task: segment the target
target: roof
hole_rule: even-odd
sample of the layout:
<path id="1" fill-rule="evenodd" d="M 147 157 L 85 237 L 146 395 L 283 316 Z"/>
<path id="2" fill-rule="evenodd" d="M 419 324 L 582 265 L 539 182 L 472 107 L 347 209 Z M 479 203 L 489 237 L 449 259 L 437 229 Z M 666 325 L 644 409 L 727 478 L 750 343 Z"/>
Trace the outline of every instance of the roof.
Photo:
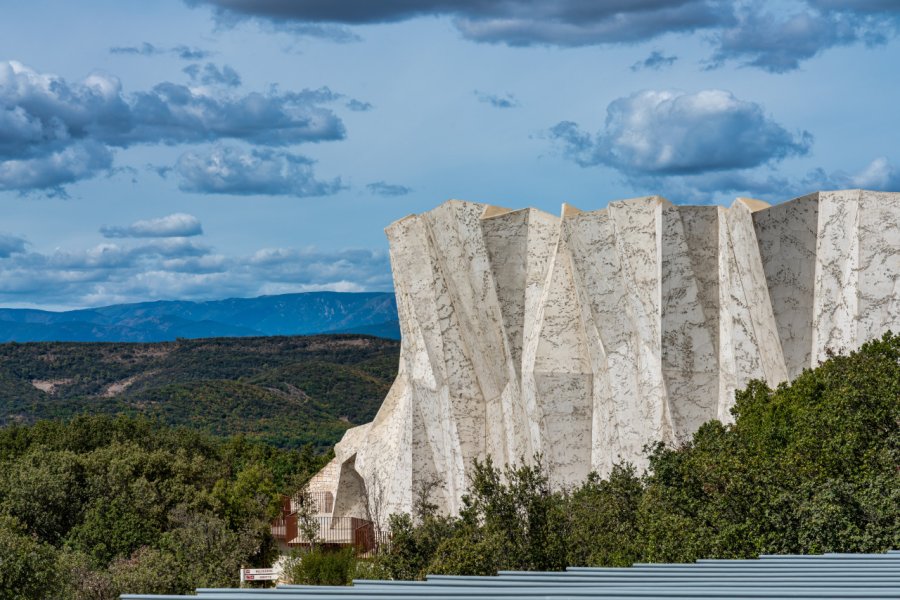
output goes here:
<path id="1" fill-rule="evenodd" d="M 765 555 L 749 560 L 703 560 L 687 564 L 638 564 L 625 568 L 570 567 L 565 572 L 536 572 L 502 571 L 496 576 L 447 576 L 429 575 L 425 582 L 357 580 L 347 587 L 283 585 L 273 589 L 198 589 L 195 596 L 122 594 L 122 600 L 170 600 L 199 597 L 204 600 L 358 600 L 400 598 L 425 598 L 435 600 L 492 600 L 500 598 L 553 599 L 599 598 L 604 600 L 685 599 L 722 600 L 739 599 L 900 599 L 900 550 L 882 554 Z"/>

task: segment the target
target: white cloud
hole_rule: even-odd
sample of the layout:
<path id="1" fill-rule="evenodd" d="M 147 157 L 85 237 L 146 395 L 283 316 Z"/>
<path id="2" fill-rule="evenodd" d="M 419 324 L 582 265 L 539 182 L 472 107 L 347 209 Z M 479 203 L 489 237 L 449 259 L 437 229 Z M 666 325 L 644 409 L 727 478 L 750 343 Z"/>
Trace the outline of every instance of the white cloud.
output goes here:
<path id="1" fill-rule="evenodd" d="M 63 186 L 77 181 L 91 178 L 112 168 L 112 153 L 103 145 L 87 141 L 77 143 L 51 151 L 45 154 L 20 158 L 0 159 L 0 191 L 15 191 L 26 193 L 36 189 L 48 190 L 51 195 L 66 195 Z"/>
<path id="2" fill-rule="evenodd" d="M 180 189 L 184 191 L 211 194 L 248 195 L 279 195 L 299 197 L 326 196 L 338 192 L 342 187 L 340 179 L 325 181 L 316 179 L 313 169 L 314 161 L 298 154 L 264 149 L 245 150 L 231 146 L 218 146 L 203 152 L 189 152 L 181 155 L 174 170 L 181 176 Z"/>
<path id="3" fill-rule="evenodd" d="M 128 237 L 139 238 L 168 237 L 185 237 L 201 235 L 203 231 L 199 219 L 195 216 L 183 213 L 175 213 L 161 218 L 137 221 L 127 226 L 101 226 L 100 231 L 106 238 L 124 238 Z"/>
<path id="4" fill-rule="evenodd" d="M 789 156 L 807 154 L 812 142 L 812 135 L 805 131 L 792 133 L 766 115 L 760 104 L 738 99 L 725 90 L 708 90 L 692 93 L 646 90 L 615 100 L 608 106 L 605 127 L 595 135 L 585 132 L 574 122 L 562 122 L 550 129 L 550 137 L 562 143 L 565 155 L 582 166 L 607 165 L 629 175 L 680 175 L 748 168 L 779 161 Z"/>
<path id="5" fill-rule="evenodd" d="M 167 82 L 158 84 L 150 90 L 124 95 L 119 79 L 106 73 L 93 73 L 80 81 L 70 82 L 58 76 L 39 72 L 15 61 L 0 62 L 0 190 L 62 189 L 65 184 L 92 177 L 112 166 L 111 148 L 145 144 L 174 144 L 236 139 L 265 146 L 277 146 L 342 139 L 345 134 L 343 123 L 325 104 L 342 98 L 326 88 L 296 92 L 280 92 L 273 89 L 266 93 L 233 94 L 216 87 L 193 87 Z M 227 69 L 208 76 L 218 75 L 232 81 L 237 74 Z"/>

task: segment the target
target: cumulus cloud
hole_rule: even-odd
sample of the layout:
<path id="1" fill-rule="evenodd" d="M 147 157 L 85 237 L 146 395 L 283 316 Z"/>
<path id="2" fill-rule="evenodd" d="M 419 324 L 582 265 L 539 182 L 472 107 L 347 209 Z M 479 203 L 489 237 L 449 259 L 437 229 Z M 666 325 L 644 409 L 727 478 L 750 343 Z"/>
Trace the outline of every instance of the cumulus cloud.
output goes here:
<path id="1" fill-rule="evenodd" d="M 110 54 L 145 56 L 152 56 L 168 54 L 174 55 L 184 60 L 201 60 L 210 56 L 212 53 L 203 49 L 184 45 L 179 45 L 169 48 L 159 47 L 148 42 L 144 42 L 137 46 L 116 46 L 109 49 Z"/>
<path id="2" fill-rule="evenodd" d="M 172 238 L 129 246 L 116 243 L 106 243 L 82 250 L 56 250 L 50 253 L 22 252 L 19 246 L 14 246 L 10 256 L 0 261 L 0 302 L 77 307 L 154 299 L 182 299 L 205 300 L 233 296 L 255 296 L 263 294 L 319 290 L 370 291 L 391 290 L 391 281 L 388 254 L 384 251 L 346 249 L 326 252 L 318 249 L 266 248 L 245 255 L 225 256 L 185 238 Z"/>
<path id="3" fill-rule="evenodd" d="M 0 233 L 0 258 L 8 258 L 14 254 L 25 253 L 27 243 L 25 239 L 20 237 L 9 234 Z"/>
<path id="4" fill-rule="evenodd" d="M 314 161 L 301 155 L 288 152 L 265 149 L 244 150 L 233 146 L 217 146 L 205 152 L 187 152 L 180 157 L 175 168 L 181 179 L 179 186 L 183 191 L 212 194 L 249 195 L 280 195 L 300 197 L 323 196 L 334 194 L 343 188 L 340 179 L 325 181 L 316 179 L 313 169 Z"/>
<path id="5" fill-rule="evenodd" d="M 137 143 L 192 143 L 216 140 L 222 138 L 238 139 L 262 145 L 280 146 L 300 143 L 342 139 L 345 135 L 343 123 L 331 110 L 320 105 L 338 99 L 339 95 L 325 88 L 298 92 L 272 92 L 268 94 L 252 93 L 245 95 L 210 95 L 206 91 L 172 83 L 161 83 L 150 91 L 135 93 L 130 97 L 128 122 L 112 122 L 109 127 L 99 123 L 95 135 L 110 144 L 126 146 Z"/>
<path id="6" fill-rule="evenodd" d="M 161 218 L 137 221 L 127 226 L 109 226 L 105 225 L 100 228 L 101 234 L 107 238 L 152 238 L 185 237 L 197 236 L 203 233 L 201 223 L 197 217 L 183 213 L 175 213 Z"/>
<path id="7" fill-rule="evenodd" d="M 519 103 L 513 94 L 509 93 L 501 95 L 491 94 L 475 90 L 474 93 L 480 102 L 488 104 L 496 108 L 501 108 L 501 109 L 518 107 Z"/>
<path id="8" fill-rule="evenodd" d="M 231 94 L 219 88 L 198 88 L 172 83 L 162 83 L 149 90 L 125 95 L 117 77 L 102 73 L 93 73 L 81 81 L 71 82 L 55 75 L 40 73 L 18 62 L 0 62 L 0 190 L 62 189 L 62 185 L 91 177 L 112 167 L 112 148 L 143 144 L 170 144 L 208 142 L 226 138 L 237 139 L 265 146 L 282 146 L 300 143 L 342 139 L 346 135 L 343 123 L 326 104 L 342 97 L 326 88 L 283 93 L 274 88 L 267 93 Z M 231 75 L 226 68 L 213 73 L 204 69 L 197 76 L 222 76 L 227 81 Z"/>
<path id="9" fill-rule="evenodd" d="M 805 131 L 792 133 L 766 115 L 760 104 L 736 99 L 729 91 L 707 90 L 692 94 L 680 92 L 647 90 L 614 101 L 608 106 L 605 127 L 595 135 L 583 130 L 574 122 L 566 121 L 558 123 L 549 132 L 551 138 L 561 143 L 564 155 L 582 166 L 606 165 L 631 176 L 681 175 L 749 168 L 780 161 L 787 157 L 807 154 L 812 142 L 812 135 Z"/>
<path id="10" fill-rule="evenodd" d="M 414 191 L 409 187 L 397 184 L 390 184 L 383 181 L 378 181 L 367 184 L 366 188 L 372 193 L 377 195 L 393 197 L 406 195 Z"/>
<path id="11" fill-rule="evenodd" d="M 106 147 L 95 142 L 85 141 L 72 144 L 66 147 L 57 147 L 42 154 L 38 153 L 26 154 L 20 158 L 11 157 L 5 158 L 0 152 L 0 191 L 15 191 L 26 193 L 39 189 L 52 196 L 67 197 L 64 186 L 77 181 L 91 178 L 101 173 L 109 171 L 112 166 L 112 152 Z"/>
<path id="12" fill-rule="evenodd" d="M 677 60 L 677 56 L 667 56 L 658 50 L 653 50 L 648 57 L 643 60 L 638 61 L 631 66 L 631 71 L 637 71 L 642 69 L 659 70 L 665 67 L 672 66 Z"/>
<path id="13" fill-rule="evenodd" d="M 212 63 L 207 63 L 202 66 L 200 64 L 194 63 L 182 69 L 190 78 L 192 82 L 208 85 L 223 85 L 229 87 L 239 87 L 242 81 L 240 75 L 231 67 L 225 64 L 221 69 Z"/>

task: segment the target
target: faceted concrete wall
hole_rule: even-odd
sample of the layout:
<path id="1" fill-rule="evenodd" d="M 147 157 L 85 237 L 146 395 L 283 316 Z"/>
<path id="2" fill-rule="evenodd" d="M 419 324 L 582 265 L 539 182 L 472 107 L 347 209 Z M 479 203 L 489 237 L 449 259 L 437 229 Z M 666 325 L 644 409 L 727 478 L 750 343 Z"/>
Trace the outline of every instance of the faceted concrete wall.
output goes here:
<path id="1" fill-rule="evenodd" d="M 402 334 L 399 374 L 373 423 L 349 430 L 336 449 L 335 516 L 368 516 L 410 509 L 416 490 L 431 480 L 439 484 L 430 497 L 446 511 L 458 512 L 471 460 L 491 456 L 497 464 L 515 463 L 541 453 L 555 485 L 578 484 L 592 470 L 607 474 L 613 464 L 626 460 L 644 467 L 643 445 L 686 438 L 708 419 L 729 420 L 735 391 L 754 378 L 776 385 L 823 361 L 828 350 L 848 351 L 891 328 L 900 331 L 900 194 L 853 190 L 816 193 L 771 207 L 757 200 L 739 199 L 731 206 L 676 206 L 658 196 L 612 202 L 603 210 L 584 212 L 564 204 L 561 218 L 533 209 L 515 210 L 452 200 L 425 214 L 408 216 L 387 228 Z M 369 491 L 368 508 L 360 477 Z"/>

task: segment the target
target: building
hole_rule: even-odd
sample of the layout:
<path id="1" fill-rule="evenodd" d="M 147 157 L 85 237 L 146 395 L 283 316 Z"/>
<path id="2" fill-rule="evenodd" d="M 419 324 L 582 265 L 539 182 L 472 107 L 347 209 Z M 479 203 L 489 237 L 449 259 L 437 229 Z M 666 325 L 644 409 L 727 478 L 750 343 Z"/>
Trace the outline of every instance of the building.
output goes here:
<path id="1" fill-rule="evenodd" d="M 565 204 L 559 217 L 534 209 L 514 210 L 471 202 L 449 201 L 428 212 L 403 218 L 387 228 L 402 335 L 399 374 L 373 422 L 349 430 L 336 448 L 336 461 L 321 474 L 334 498 L 330 518 L 361 517 L 384 526 L 383 515 L 410 510 L 416 491 L 436 481 L 431 501 L 450 514 L 458 511 L 472 460 L 492 457 L 495 463 L 516 463 L 540 454 L 555 486 L 579 484 L 592 469 L 605 475 L 617 461 L 645 465 L 644 445 L 685 439 L 711 418 L 729 422 L 735 390 L 758 378 L 774 386 L 821 362 L 830 351 L 847 352 L 890 329 L 900 330 L 900 193 L 847 190 L 815 193 L 772 206 L 756 200 L 738 199 L 730 206 L 678 206 L 658 196 L 612 202 L 603 210 L 583 211 Z"/>

